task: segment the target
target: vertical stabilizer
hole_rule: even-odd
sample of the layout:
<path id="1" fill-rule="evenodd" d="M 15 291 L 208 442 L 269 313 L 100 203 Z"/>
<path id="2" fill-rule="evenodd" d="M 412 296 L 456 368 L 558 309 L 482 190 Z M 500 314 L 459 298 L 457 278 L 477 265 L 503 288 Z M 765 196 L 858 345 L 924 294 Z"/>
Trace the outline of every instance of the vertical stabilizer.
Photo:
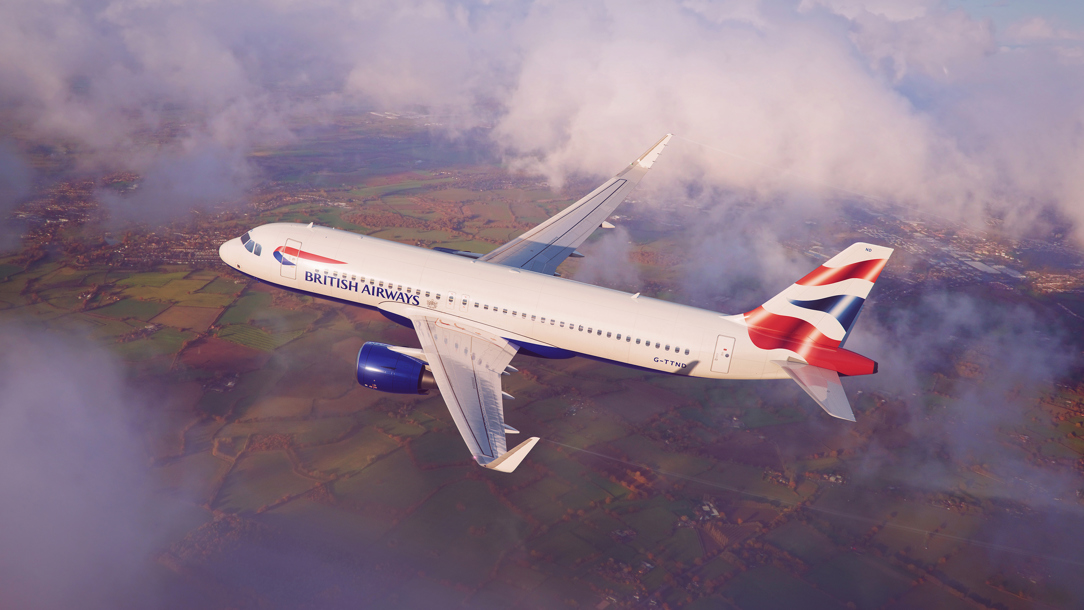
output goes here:
<path id="1" fill-rule="evenodd" d="M 842 348 L 871 290 L 893 251 L 889 248 L 861 242 L 852 245 L 759 307 L 745 314 L 751 340 L 760 349 L 786 349 L 794 352 L 808 363 L 846 375 L 873 374 L 876 370 L 876 362 Z"/>

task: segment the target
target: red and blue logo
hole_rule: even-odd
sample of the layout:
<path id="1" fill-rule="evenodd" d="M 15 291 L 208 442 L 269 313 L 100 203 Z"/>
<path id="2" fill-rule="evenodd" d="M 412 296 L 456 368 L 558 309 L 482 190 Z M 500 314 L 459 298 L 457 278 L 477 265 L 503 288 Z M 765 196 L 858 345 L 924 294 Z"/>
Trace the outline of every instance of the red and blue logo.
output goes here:
<path id="1" fill-rule="evenodd" d="M 301 259 L 318 263 L 341 265 L 347 263 L 329 258 L 306 252 L 297 248 L 283 246 L 277 248 L 273 254 L 274 258 L 283 265 L 292 266 L 297 264 L 288 257 L 296 259 Z"/>
<path id="2" fill-rule="evenodd" d="M 842 345 L 852 328 L 864 304 L 865 299 L 887 262 L 887 257 L 864 260 L 835 267 L 821 266 L 763 305 L 745 314 L 749 335 L 754 345 L 764 350 L 785 349 L 796 352 L 813 365 L 851 375 L 866 374 L 876 371 L 876 365 L 873 361 L 843 349 Z"/>

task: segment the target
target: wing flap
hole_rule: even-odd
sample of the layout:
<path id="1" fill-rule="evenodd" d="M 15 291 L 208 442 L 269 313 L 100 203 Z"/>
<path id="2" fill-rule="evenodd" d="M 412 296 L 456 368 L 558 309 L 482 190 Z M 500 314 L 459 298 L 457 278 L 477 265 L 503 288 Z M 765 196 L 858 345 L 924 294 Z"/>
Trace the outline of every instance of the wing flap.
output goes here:
<path id="1" fill-rule="evenodd" d="M 519 433 L 504 422 L 503 402 L 505 395 L 501 387 L 501 375 L 511 368 L 509 362 L 517 351 L 516 346 L 498 335 L 462 322 L 457 318 L 443 318 L 428 310 L 399 303 L 388 303 L 387 309 L 412 321 L 422 346 L 421 351 L 461 436 L 478 464 L 500 472 L 513 472 L 538 441 L 538 437 L 532 437 L 508 451 L 506 435 Z M 402 348 L 402 352 L 417 357 L 417 350 Z"/>
<path id="2" fill-rule="evenodd" d="M 481 330 L 437 317 L 420 316 L 412 319 L 436 383 L 463 438 L 478 463 L 485 465 L 503 455 L 507 450 L 504 427 L 503 402 L 500 375 L 517 350 L 506 340 Z"/>

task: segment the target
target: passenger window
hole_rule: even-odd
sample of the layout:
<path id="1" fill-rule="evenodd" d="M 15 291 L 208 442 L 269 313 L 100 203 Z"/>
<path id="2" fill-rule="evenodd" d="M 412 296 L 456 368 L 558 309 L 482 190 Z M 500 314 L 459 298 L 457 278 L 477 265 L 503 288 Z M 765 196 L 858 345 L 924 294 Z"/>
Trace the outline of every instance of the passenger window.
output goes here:
<path id="1" fill-rule="evenodd" d="M 374 281 L 376 280 L 371 278 L 369 281 L 370 285 L 374 285 L 376 281 Z"/>
<path id="2" fill-rule="evenodd" d="M 611 332 L 608 331 L 606 334 L 607 339 L 608 338 L 611 338 Z"/>
<path id="3" fill-rule="evenodd" d="M 526 319 L 527 314 L 526 313 L 522 313 L 521 316 L 522 319 Z M 533 320 L 533 315 L 532 318 Z"/>
<path id="4" fill-rule="evenodd" d="M 485 304 L 483 309 L 485 310 L 489 310 L 489 305 L 487 304 Z"/>
<path id="5" fill-rule="evenodd" d="M 532 314 L 531 319 L 532 322 L 535 322 L 536 320 L 536 315 Z M 544 323 L 544 318 L 543 321 Z"/>
<path id="6" fill-rule="evenodd" d="M 356 281 L 357 278 L 356 275 L 351 275 L 350 279 L 352 280 L 350 281 Z"/>
<path id="7" fill-rule="evenodd" d="M 513 316 L 516 316 L 517 315 L 517 311 L 513 310 L 512 313 Z"/>
<path id="8" fill-rule="evenodd" d="M 402 291 L 403 288 L 402 285 L 398 285 L 396 289 L 399 291 Z"/>
<path id="9" fill-rule="evenodd" d="M 562 321 L 560 324 L 560 328 L 564 328 L 565 326 L 565 322 Z"/>
<path id="10" fill-rule="evenodd" d="M 684 355 L 689 355 L 689 353 L 690 353 L 688 348 L 686 348 L 684 352 L 686 354 Z"/>
<path id="11" fill-rule="evenodd" d="M 602 333 L 601 329 L 600 329 L 596 331 L 596 334 L 601 337 Z"/>
<path id="12" fill-rule="evenodd" d="M 581 325 L 580 324 L 578 329 L 581 333 L 583 330 L 583 326 Z"/>
<path id="13" fill-rule="evenodd" d="M 474 306 L 475 308 L 479 308 L 479 304 L 478 302 L 474 302 Z"/>
<path id="14" fill-rule="evenodd" d="M 590 327 L 589 326 L 587 331 L 589 334 L 593 333 L 593 329 Z M 582 331 L 582 326 L 581 329 Z"/>
<path id="15" fill-rule="evenodd" d="M 655 343 L 655 347 L 657 350 L 660 346 L 660 343 L 658 342 Z"/>
<path id="16" fill-rule="evenodd" d="M 378 286 L 381 287 L 383 287 L 385 282 L 381 281 Z"/>
<path id="17" fill-rule="evenodd" d="M 426 291 L 425 293 L 425 297 L 427 298 L 430 297 L 430 291 Z"/>
<path id="18" fill-rule="evenodd" d="M 668 343 L 665 347 L 665 351 L 669 351 L 670 350 L 670 346 Z"/>
<path id="19" fill-rule="evenodd" d="M 641 339 L 637 338 L 636 340 L 636 344 L 639 345 L 641 344 Z"/>
<path id="20" fill-rule="evenodd" d="M 630 342 L 631 340 L 631 336 L 626 336 L 626 342 Z"/>
<path id="21" fill-rule="evenodd" d="M 507 314 L 508 312 L 507 308 L 504 308 L 502 311 L 503 314 Z"/>
<path id="22" fill-rule="evenodd" d="M 551 319 L 550 321 L 550 325 L 554 325 L 555 321 L 556 320 Z"/>

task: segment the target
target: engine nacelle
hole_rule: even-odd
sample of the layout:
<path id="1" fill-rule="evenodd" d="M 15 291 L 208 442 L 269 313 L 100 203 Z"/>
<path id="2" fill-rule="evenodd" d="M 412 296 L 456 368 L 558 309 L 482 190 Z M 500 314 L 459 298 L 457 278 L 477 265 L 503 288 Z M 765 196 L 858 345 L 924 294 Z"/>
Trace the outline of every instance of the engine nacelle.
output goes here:
<path id="1" fill-rule="evenodd" d="M 423 361 L 391 350 L 389 345 L 375 342 L 366 342 L 359 351 L 357 362 L 357 379 L 360 384 L 368 388 L 388 393 L 425 394 L 430 389 L 436 389 L 435 380 Z"/>

